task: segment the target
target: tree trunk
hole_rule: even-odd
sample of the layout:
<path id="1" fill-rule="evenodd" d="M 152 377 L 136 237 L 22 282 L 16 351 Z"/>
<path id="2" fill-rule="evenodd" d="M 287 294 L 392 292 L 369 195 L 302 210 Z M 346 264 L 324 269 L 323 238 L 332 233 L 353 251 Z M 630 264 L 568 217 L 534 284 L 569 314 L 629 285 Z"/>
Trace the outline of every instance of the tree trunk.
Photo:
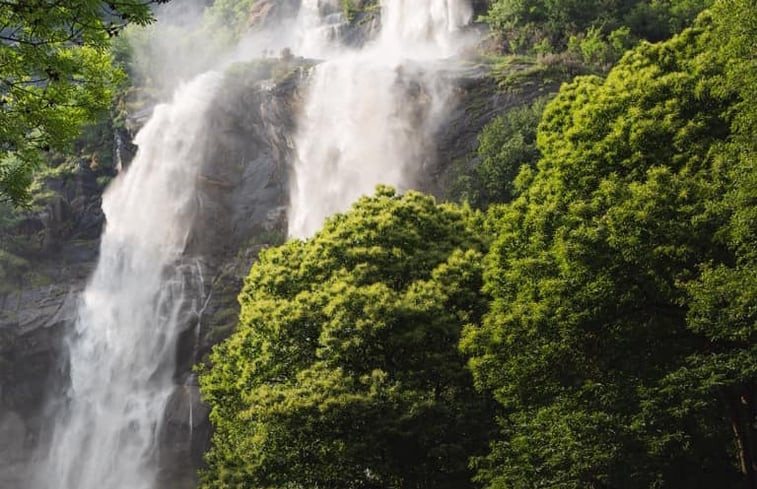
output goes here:
<path id="1" fill-rule="evenodd" d="M 757 390 L 752 383 L 733 390 L 727 395 L 732 430 L 734 434 L 741 473 L 744 479 L 744 489 L 757 489 L 757 437 L 755 431 L 755 424 L 757 420 L 757 400 L 755 396 Z"/>

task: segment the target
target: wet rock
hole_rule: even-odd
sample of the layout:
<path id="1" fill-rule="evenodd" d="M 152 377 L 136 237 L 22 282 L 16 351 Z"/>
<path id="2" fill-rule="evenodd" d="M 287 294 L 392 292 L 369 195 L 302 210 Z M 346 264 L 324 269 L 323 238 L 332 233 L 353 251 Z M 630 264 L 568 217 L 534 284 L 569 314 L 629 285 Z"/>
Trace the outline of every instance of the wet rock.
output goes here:
<path id="1" fill-rule="evenodd" d="M 0 487 L 7 489 L 28 489 L 25 471 L 37 445 L 37 440 L 43 436 L 45 421 L 45 405 L 51 393 L 61 392 L 65 385 L 65 366 L 60 352 L 65 328 L 75 320 L 77 297 L 83 286 L 87 272 L 72 270 L 68 279 L 56 275 L 58 282 L 32 288 L 26 288 L 0 296 Z M 56 271 L 48 269 L 42 273 L 54 275 Z"/>
<path id="2" fill-rule="evenodd" d="M 21 489 L 25 483 L 24 460 L 24 454 L 27 447 L 27 434 L 26 423 L 24 419 L 19 413 L 12 411 L 0 412 L 0 440 L 4 440 L 0 444 L 0 487 L 7 489 Z"/>
<path id="3" fill-rule="evenodd" d="M 450 62 L 447 67 L 440 75 L 447 77 L 453 81 L 453 93 L 451 99 L 451 110 L 434 135 L 435 149 L 432 161 L 426 170 L 426 177 L 420 186 L 421 190 L 434 194 L 438 199 L 447 200 L 454 179 L 461 167 L 471 168 L 479 163 L 476 154 L 478 146 L 478 135 L 489 122 L 499 115 L 528 103 L 539 97 L 559 90 L 560 80 L 542 84 L 525 84 L 517 90 L 501 90 L 490 73 L 491 66 L 484 64 L 476 64 L 461 60 L 456 63 Z"/>
<path id="4" fill-rule="evenodd" d="M 210 426 L 208 420 L 209 408 L 201 401 L 199 389 L 195 376 L 191 375 L 186 379 L 185 383 L 178 385 L 168 403 L 160 435 L 160 450 L 159 463 L 162 468 L 159 474 L 159 480 L 160 486 L 166 489 L 193 488 L 196 482 L 194 468 L 202 466 L 203 456 L 209 445 Z"/>
<path id="5" fill-rule="evenodd" d="M 207 408 L 201 403 L 195 377 L 190 369 L 209 353 L 211 346 L 227 336 L 235 325 L 239 307 L 236 301 L 244 277 L 261 249 L 282 239 L 286 230 L 285 211 L 288 198 L 287 166 L 292 157 L 294 120 L 299 100 L 298 88 L 303 75 L 297 61 L 291 60 L 280 65 L 267 63 L 263 66 L 252 64 L 231 69 L 227 75 L 226 89 L 221 91 L 208 116 L 213 133 L 197 183 L 196 212 L 186 252 L 187 260 L 196 259 L 200 264 L 201 279 L 193 278 L 195 296 L 203 300 L 195 316 L 187 319 L 177 345 L 176 388 L 166 409 L 160 447 L 161 478 L 171 489 L 193 488 L 195 469 L 200 466 L 210 438 L 210 427 L 207 417 Z"/>

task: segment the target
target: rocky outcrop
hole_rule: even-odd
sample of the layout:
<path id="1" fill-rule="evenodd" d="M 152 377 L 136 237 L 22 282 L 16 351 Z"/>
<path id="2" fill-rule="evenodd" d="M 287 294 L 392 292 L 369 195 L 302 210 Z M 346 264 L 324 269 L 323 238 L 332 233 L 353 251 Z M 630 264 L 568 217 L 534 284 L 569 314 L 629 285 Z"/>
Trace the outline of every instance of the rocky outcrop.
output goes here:
<path id="1" fill-rule="evenodd" d="M 290 19 L 295 17 L 300 4 L 299 0 L 259 0 L 252 3 L 247 20 L 247 27 L 251 30 L 261 30 L 271 28 L 280 25 L 283 20 Z"/>
<path id="2" fill-rule="evenodd" d="M 4 244 L 24 260 L 25 266 L 17 269 L 0 284 L 0 409 L 0 487 L 26 489 L 26 463 L 33 453 L 45 421 L 45 406 L 51 392 L 60 391 L 65 384 L 65 363 L 61 353 L 64 334 L 76 315 L 78 293 L 83 289 L 97 259 L 98 240 L 103 221 L 100 203 L 101 185 L 97 182 L 98 172 L 92 168 L 90 159 L 79 159 L 70 171 L 53 173 L 44 179 L 48 195 L 34 210 L 24 213 L 15 226 L 5 231 L 13 234 L 13 240 L 2 240 Z M 107 169 L 99 169 L 100 177 L 107 173 Z"/>
<path id="3" fill-rule="evenodd" d="M 462 61 L 456 65 L 451 63 L 448 69 L 440 75 L 449 78 L 453 87 L 450 105 L 451 110 L 437 131 L 434 138 L 436 145 L 434 149 L 433 160 L 420 186 L 422 190 L 435 195 L 440 200 L 451 200 L 450 190 L 454 184 L 454 180 L 462 173 L 470 172 L 480 162 L 476 152 L 478 145 L 478 135 L 486 125 L 496 117 L 514 108 L 529 103 L 538 98 L 557 91 L 561 83 L 560 79 L 535 83 L 531 80 L 526 80 L 520 85 L 511 89 L 503 89 L 491 75 L 491 66 L 485 63 L 475 63 Z"/>

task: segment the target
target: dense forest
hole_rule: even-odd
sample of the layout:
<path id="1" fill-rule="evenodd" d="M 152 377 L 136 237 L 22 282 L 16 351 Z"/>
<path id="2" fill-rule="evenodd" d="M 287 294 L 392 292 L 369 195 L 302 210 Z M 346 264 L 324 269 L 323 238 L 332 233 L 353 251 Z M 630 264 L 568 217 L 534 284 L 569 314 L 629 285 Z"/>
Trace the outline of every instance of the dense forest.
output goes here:
<path id="1" fill-rule="evenodd" d="M 202 488 L 496 489 L 757 488 L 757 9 L 752 0 L 492 0 L 476 2 L 477 22 L 488 33 L 477 54 L 503 93 L 517 86 L 511 66 L 529 66 L 516 75 L 563 82 L 557 92 L 538 97 L 493 119 L 479 134 L 475 164 L 460 165 L 449 185 L 447 203 L 415 191 L 400 193 L 385 185 L 330 219 L 315 236 L 262 250 L 238 294 L 241 309 L 235 329 L 196 369 L 214 431 L 201 478 Z M 34 179 L 51 170 L 42 160 L 69 150 L 82 125 L 110 106 L 129 84 L 123 47 L 109 50 L 109 41 L 126 23 L 149 24 L 150 11 L 129 2 L 111 2 L 111 20 L 102 21 L 99 8 L 60 12 L 64 20 L 39 14 L 42 2 L 34 0 L 25 9 L 0 6 L 0 20 L 6 25 L 26 24 L 12 44 L 1 43 L 0 197 L 5 207 L 0 226 L 36 201 Z M 241 30 L 231 21 L 252 2 L 217 1 L 208 20 Z M 341 1 L 346 16 L 376 8 L 375 2 Z M 68 51 L 36 45 L 43 34 L 63 43 L 77 42 Z M 0 275 L 13 273 L 14 261 L 0 249 Z M 58 32 L 60 23 L 82 27 L 82 31 Z"/>

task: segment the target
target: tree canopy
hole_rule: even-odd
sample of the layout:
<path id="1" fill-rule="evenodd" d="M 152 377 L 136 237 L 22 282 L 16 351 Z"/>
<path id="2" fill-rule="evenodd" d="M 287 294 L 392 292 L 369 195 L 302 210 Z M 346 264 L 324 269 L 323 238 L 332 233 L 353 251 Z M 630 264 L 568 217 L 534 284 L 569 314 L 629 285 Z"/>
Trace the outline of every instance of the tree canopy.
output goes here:
<path id="1" fill-rule="evenodd" d="M 18 204 L 27 201 L 33 171 L 44 151 L 64 148 L 78 133 L 82 124 L 92 119 L 96 113 L 108 107 L 115 88 L 121 77 L 120 71 L 113 67 L 108 49 L 109 42 L 127 23 L 146 24 L 154 20 L 149 5 L 168 0 L 79 0 L 75 2 L 42 0 L 10 0 L 0 3 L 0 198 Z"/>
<path id="2" fill-rule="evenodd" d="M 432 198 L 412 191 L 400 196 L 383 186 L 374 197 L 363 197 L 347 214 L 333 216 L 316 236 L 306 241 L 295 240 L 263 253 L 251 270 L 239 299 L 242 307 L 236 333 L 213 350 L 210 369 L 201 374 L 201 386 L 216 429 L 203 482 L 205 488 L 249 487 L 438 488 L 462 488 L 471 486 L 467 458 L 474 453 L 484 454 L 494 420 L 487 394 L 476 393 L 457 344 L 463 324 L 478 322 L 488 303 L 480 291 L 483 245 L 480 230 L 481 218 L 474 212 L 448 204 L 437 206 Z"/>
<path id="3" fill-rule="evenodd" d="M 639 40 L 659 41 L 667 39 L 689 26 L 700 12 L 712 4 L 711 0 L 492 0 L 487 13 L 482 16 L 502 43 L 504 49 L 512 53 L 536 52 L 540 54 L 568 52 L 579 55 L 588 65 L 605 66 L 617 60 L 625 50 Z"/>
<path id="4" fill-rule="evenodd" d="M 479 480 L 491 488 L 548 486 L 565 488 L 712 487 L 754 487 L 757 366 L 757 303 L 754 261 L 755 230 L 754 109 L 748 102 L 755 90 L 754 11 L 747 1 L 721 2 L 715 11 L 700 18 L 697 26 L 662 44 L 644 44 L 626 54 L 606 78 L 582 77 L 565 86 L 546 109 L 536 137 L 542 156 L 536 170 L 526 170 L 518 177 L 525 190 L 513 203 L 492 212 L 499 226 L 485 273 L 487 290 L 494 299 L 482 325 L 467 328 L 462 343 L 481 389 L 491 390 L 508 413 L 500 419 L 501 436 L 485 459 L 478 459 Z M 745 22 L 733 26 L 733 7 Z"/>

